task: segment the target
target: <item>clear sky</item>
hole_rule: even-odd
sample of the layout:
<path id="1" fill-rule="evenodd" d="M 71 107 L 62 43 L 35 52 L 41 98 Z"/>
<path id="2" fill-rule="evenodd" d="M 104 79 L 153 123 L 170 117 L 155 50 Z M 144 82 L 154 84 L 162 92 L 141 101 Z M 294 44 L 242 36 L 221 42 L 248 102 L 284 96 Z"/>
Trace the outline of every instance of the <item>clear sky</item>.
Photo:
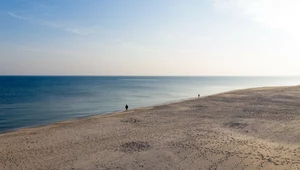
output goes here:
<path id="1" fill-rule="evenodd" d="M 299 0 L 144 0 L 0 0 L 0 75 L 231 75 L 235 76 L 300 75 L 300 21 Z"/>

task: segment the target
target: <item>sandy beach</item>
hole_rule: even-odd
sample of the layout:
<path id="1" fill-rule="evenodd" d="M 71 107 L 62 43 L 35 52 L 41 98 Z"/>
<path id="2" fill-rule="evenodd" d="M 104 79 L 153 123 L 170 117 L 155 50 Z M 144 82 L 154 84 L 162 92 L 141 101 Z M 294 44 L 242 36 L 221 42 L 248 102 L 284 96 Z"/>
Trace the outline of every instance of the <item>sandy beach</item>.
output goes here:
<path id="1" fill-rule="evenodd" d="M 300 86 L 292 87 L 271 87 L 240 90 L 163 105 L 137 109 L 105 115 L 99 115 L 81 119 L 68 121 L 40 127 L 24 129 L 8 133 L 0 134 L 0 170 L 37 169 L 156 169 L 212 169 L 224 170 L 235 169 L 239 170 L 266 169 L 278 170 L 289 169 L 300 169 Z"/>

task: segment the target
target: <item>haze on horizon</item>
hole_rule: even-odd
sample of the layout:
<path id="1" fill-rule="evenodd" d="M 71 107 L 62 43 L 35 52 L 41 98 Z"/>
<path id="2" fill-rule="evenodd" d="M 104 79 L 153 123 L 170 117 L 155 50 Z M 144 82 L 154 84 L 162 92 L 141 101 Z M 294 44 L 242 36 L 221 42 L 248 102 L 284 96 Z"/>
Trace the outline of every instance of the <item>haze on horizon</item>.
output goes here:
<path id="1" fill-rule="evenodd" d="M 1 20 L 0 33 L 0 75 L 186 75 L 190 76 L 197 75 L 268 76 L 291 76 L 300 74 L 300 53 L 299 49 L 300 33 L 299 12 L 300 0 L 213 0 L 154 0 L 150 1 L 130 0 L 126 1 L 120 0 L 88 0 L 10 0 L 0 2 L 0 16 Z"/>

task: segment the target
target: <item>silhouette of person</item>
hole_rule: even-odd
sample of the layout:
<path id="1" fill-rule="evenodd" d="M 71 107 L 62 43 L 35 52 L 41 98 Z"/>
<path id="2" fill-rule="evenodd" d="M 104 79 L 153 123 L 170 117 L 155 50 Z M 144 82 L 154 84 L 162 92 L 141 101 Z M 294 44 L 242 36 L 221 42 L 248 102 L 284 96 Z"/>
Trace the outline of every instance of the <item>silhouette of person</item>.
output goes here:
<path id="1" fill-rule="evenodd" d="M 200 94 L 198 94 L 198 97 L 200 97 Z"/>
<path id="2" fill-rule="evenodd" d="M 127 112 L 128 109 L 128 105 L 126 103 L 125 108 Z"/>

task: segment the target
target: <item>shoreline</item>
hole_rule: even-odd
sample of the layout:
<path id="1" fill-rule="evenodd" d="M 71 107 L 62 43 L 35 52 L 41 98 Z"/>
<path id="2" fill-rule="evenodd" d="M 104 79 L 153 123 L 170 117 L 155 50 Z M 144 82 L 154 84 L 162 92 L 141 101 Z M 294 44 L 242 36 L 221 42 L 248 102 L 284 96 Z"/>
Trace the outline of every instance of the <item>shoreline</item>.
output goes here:
<path id="1" fill-rule="evenodd" d="M 72 123 L 78 121 L 95 117 L 99 118 L 104 117 L 113 116 L 119 114 L 124 114 L 133 112 L 139 110 L 145 110 L 153 108 L 159 106 L 178 103 L 186 101 L 198 99 L 196 96 L 195 98 L 191 98 L 183 99 L 175 101 L 168 102 L 155 105 L 134 108 L 127 111 L 117 111 L 104 113 L 100 113 L 92 115 L 78 117 L 56 122 L 53 122 L 48 124 L 33 126 L 19 128 L 0 132 L 0 138 L 1 136 L 2 135 L 12 133 L 16 133 L 20 131 L 24 131 L 33 130 L 37 128 L 43 128 L 47 126 L 57 125 L 61 124 Z"/>
<path id="2" fill-rule="evenodd" d="M 281 86 L 279 87 L 264 87 L 236 90 L 198 98 L 191 98 L 165 104 L 136 108 L 132 110 L 120 112 L 114 112 L 103 115 L 97 115 L 65 121 L 43 126 L 23 129 L 8 133 L 0 134 L 0 152 L 6 156 L 0 157 L 0 169 L 113 169 L 229 169 L 300 169 L 300 86 Z"/>
<path id="3" fill-rule="evenodd" d="M 0 132 L 0 138 L 2 134 L 13 133 L 21 131 L 32 130 L 36 128 L 42 128 L 46 126 L 49 126 L 59 124 L 71 123 L 77 121 L 84 119 L 88 119 L 92 117 L 102 117 L 109 116 L 115 114 L 126 113 L 125 109 L 124 111 L 119 111 L 103 113 L 100 113 L 92 115 L 85 116 L 74 118 L 69 119 L 61 121 L 53 122 L 48 124 L 32 126 L 25 127 L 9 130 Z M 165 105 L 178 103 L 186 101 L 200 99 L 197 97 L 193 97 L 195 98 L 190 98 L 182 99 L 174 101 L 167 102 L 149 106 L 133 108 L 134 109 L 130 109 L 127 111 L 131 111 L 143 109 L 150 109 L 157 106 L 161 106 Z M 254 88 L 241 89 L 237 89 L 229 91 L 222 92 L 206 96 L 201 97 L 199 98 L 203 98 L 220 94 L 237 91 L 242 90 L 249 90 L 257 88 L 273 88 L 271 87 L 252 87 Z M 288 86 L 273 86 L 276 87 L 290 87 Z"/>
<path id="4" fill-rule="evenodd" d="M 133 109 L 128 110 L 128 112 L 124 111 L 119 111 L 103 113 L 98 113 L 93 115 L 83 116 L 75 118 L 73 118 L 61 121 L 53 122 L 48 124 L 32 126 L 25 127 L 19 128 L 14 129 L 0 132 L 0 137 L 3 135 L 11 133 L 17 133 L 19 132 L 33 130 L 39 128 L 44 128 L 48 126 L 52 126 L 61 124 L 72 123 L 79 121 L 83 119 L 89 119 L 93 117 L 101 118 L 102 117 L 112 116 L 116 114 L 125 114 L 129 112 L 130 111 L 132 112 L 137 110 L 141 110 L 150 109 L 158 106 L 162 106 L 166 105 L 179 103 L 187 101 L 190 101 L 198 99 L 203 99 L 203 98 L 232 92 L 248 90 L 263 89 L 281 88 L 288 87 L 295 87 L 293 86 L 270 86 L 266 87 L 255 87 L 243 89 L 238 89 L 222 92 L 210 95 L 204 96 L 199 98 L 197 97 L 182 99 L 174 101 L 167 102 L 149 106 L 133 108 Z"/>

